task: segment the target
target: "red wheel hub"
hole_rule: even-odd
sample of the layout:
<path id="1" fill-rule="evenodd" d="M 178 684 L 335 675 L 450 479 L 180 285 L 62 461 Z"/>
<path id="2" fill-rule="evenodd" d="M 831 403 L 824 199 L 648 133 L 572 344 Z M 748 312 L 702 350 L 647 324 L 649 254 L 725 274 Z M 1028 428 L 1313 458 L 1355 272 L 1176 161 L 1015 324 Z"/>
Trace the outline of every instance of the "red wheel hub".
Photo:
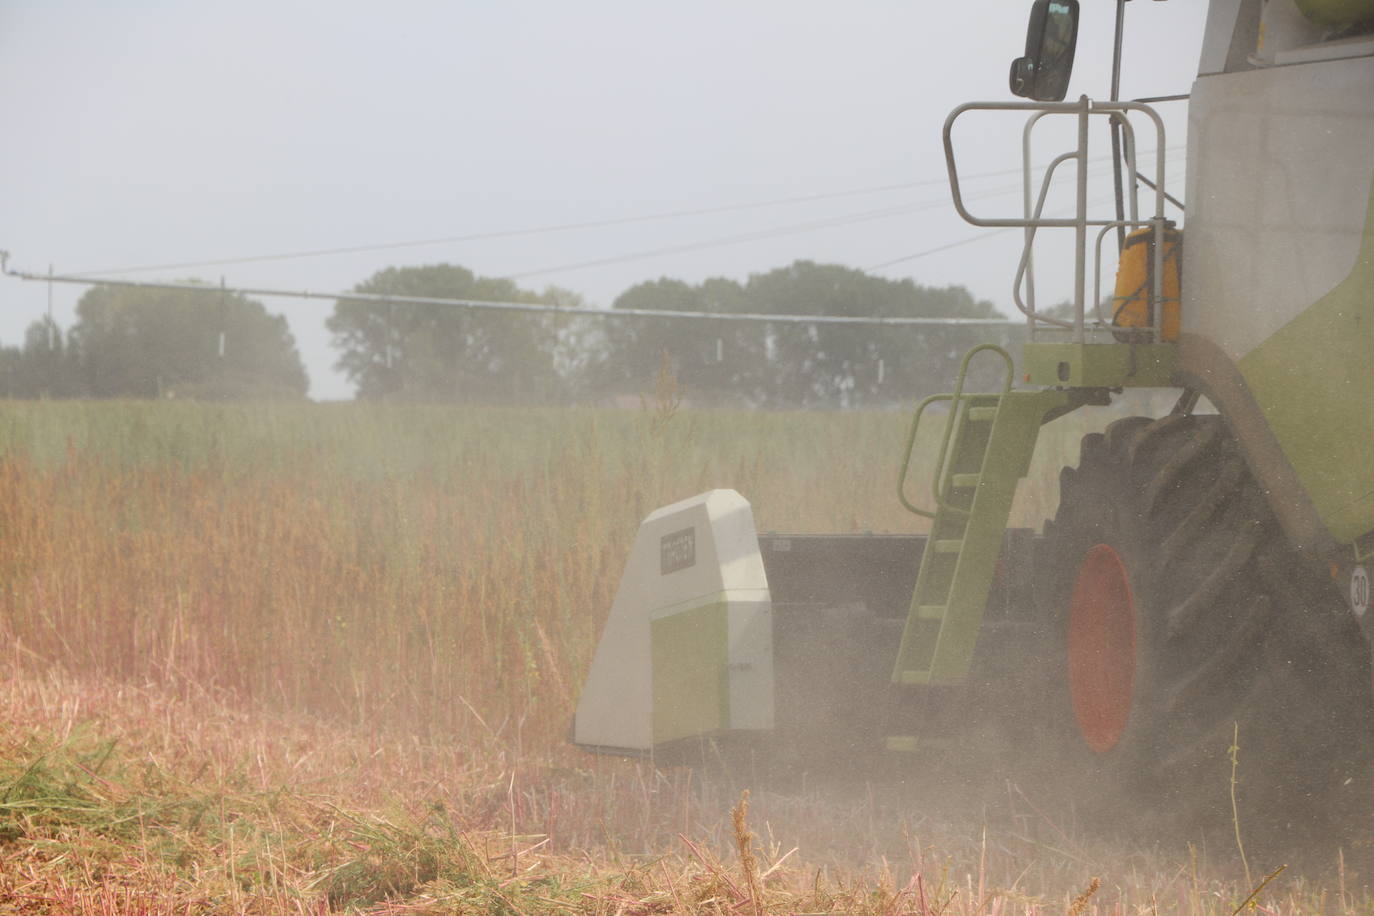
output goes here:
<path id="1" fill-rule="evenodd" d="M 1068 667 L 1070 694 L 1077 724 L 1084 740 L 1093 751 L 1104 753 L 1115 747 L 1126 728 L 1132 702 L 1135 667 L 1135 608 L 1126 569 L 1113 547 L 1100 543 L 1086 553 L 1081 564 L 1072 597 L 1068 633 Z"/>

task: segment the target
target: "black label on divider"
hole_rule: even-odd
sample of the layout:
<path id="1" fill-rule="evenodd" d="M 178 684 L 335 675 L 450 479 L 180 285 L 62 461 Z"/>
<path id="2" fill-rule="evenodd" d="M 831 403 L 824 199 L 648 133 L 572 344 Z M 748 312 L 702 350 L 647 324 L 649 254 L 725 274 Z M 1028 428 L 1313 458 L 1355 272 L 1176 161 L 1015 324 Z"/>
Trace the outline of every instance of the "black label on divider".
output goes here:
<path id="1" fill-rule="evenodd" d="M 695 528 L 688 528 L 665 535 L 661 539 L 661 574 L 664 575 L 694 566 L 696 561 L 695 554 Z"/>

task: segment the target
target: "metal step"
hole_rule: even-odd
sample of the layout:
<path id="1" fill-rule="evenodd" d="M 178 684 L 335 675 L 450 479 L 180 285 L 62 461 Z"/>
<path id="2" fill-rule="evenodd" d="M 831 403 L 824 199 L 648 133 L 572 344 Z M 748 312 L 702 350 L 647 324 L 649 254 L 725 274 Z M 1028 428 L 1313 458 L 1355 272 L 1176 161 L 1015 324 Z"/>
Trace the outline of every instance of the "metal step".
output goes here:
<path id="1" fill-rule="evenodd" d="M 996 406 L 984 406 L 980 407 L 969 407 L 966 412 L 966 417 L 969 422 L 991 422 L 996 419 L 999 408 Z"/>
<path id="2" fill-rule="evenodd" d="M 948 750 L 954 746 L 954 741 L 948 738 L 907 736 L 889 736 L 886 740 L 887 749 L 894 752 L 911 753 L 929 750 Z"/>
<path id="3" fill-rule="evenodd" d="M 1052 410 L 1061 408 L 1071 396 L 1058 390 L 1010 391 L 1000 395 L 967 395 L 974 401 L 955 414 L 950 439 L 949 465 L 960 470 L 945 475 L 941 491 L 962 490 L 965 496 L 956 504 L 941 500 L 931 526 L 930 541 L 919 571 L 893 673 L 895 684 L 957 687 L 964 682 L 969 672 L 1017 481 L 1026 474 L 1043 418 Z M 975 424 L 994 420 L 991 427 L 971 428 Z"/>

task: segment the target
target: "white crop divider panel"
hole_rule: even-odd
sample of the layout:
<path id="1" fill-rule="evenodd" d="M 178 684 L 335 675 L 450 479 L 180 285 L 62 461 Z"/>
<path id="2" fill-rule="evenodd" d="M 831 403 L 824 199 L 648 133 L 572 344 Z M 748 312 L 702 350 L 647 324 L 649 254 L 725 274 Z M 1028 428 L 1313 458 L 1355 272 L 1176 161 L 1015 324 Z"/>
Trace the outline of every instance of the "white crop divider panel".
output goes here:
<path id="1" fill-rule="evenodd" d="M 641 524 L 577 706 L 574 743 L 603 750 L 645 753 L 668 741 L 730 731 L 769 729 L 773 727 L 773 678 L 771 603 L 750 504 L 734 490 L 714 490 L 654 511 Z"/>

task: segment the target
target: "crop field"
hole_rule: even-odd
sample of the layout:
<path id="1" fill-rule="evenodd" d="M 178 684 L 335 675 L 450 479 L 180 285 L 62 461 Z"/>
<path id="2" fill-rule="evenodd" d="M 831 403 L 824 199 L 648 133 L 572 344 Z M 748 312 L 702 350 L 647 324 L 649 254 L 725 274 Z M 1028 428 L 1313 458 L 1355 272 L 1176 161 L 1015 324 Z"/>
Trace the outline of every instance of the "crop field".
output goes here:
<path id="1" fill-rule="evenodd" d="M 742 788 L 687 769 L 590 756 L 565 743 L 578 690 L 639 520 L 655 507 L 717 486 L 737 489 L 753 502 L 759 530 L 810 532 L 920 531 L 893 496 L 907 416 L 888 412 L 773 413 L 681 410 L 669 393 L 639 409 L 519 409 L 287 404 L 7 402 L 0 412 L 0 913 L 838 913 L 1234 913 L 1279 863 L 1187 838 L 1146 848 L 1089 837 L 1071 807 L 1047 810 L 1009 777 L 976 798 L 889 784 Z M 1374 911 L 1351 866 L 1339 858 L 1281 872 L 1248 905 L 1272 913 Z M 1085 420 L 1072 416 L 1050 426 L 1012 521 L 1033 526 L 1056 504 L 1054 467 L 1074 460 Z"/>

